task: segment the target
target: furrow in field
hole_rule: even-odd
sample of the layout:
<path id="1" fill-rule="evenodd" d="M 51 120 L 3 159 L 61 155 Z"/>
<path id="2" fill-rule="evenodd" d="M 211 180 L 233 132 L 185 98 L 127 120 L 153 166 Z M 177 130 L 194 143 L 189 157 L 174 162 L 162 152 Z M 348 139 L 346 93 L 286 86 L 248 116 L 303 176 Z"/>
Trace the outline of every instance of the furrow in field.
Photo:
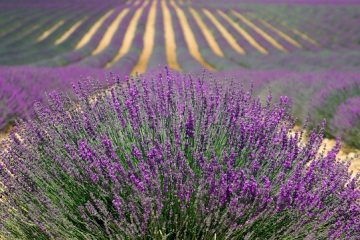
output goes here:
<path id="1" fill-rule="evenodd" d="M 211 32 L 204 22 L 199 14 L 194 8 L 190 7 L 189 9 L 197 24 L 201 30 L 205 38 L 211 49 L 217 56 L 224 57 L 224 54 Z"/>
<path id="2" fill-rule="evenodd" d="M 86 17 L 82 19 L 77 22 L 67 31 L 59 38 L 55 41 L 55 45 L 57 45 L 61 44 L 67 40 L 81 25 L 87 18 L 88 17 Z"/>
<path id="3" fill-rule="evenodd" d="M 30 19 L 37 15 L 42 14 L 42 13 L 32 11 L 29 17 L 28 13 L 19 12 L 15 12 L 11 11 L 9 15 L 9 16 L 6 17 L 6 21 L 2 22 L 0 25 L 0 37 L 4 36 L 5 35 L 9 32 L 18 27 L 21 26 L 30 18 Z M 20 22 L 19 18 L 21 14 L 21 20 Z"/>
<path id="4" fill-rule="evenodd" d="M 28 31 L 19 32 L 19 34 L 14 34 L 11 38 L 3 39 L 9 41 L 2 41 L 4 51 L 1 51 L 4 57 L 0 59 L 7 61 L 13 59 L 23 59 L 24 55 L 34 51 L 33 46 L 41 44 L 41 49 L 45 50 L 45 45 L 37 39 L 51 26 L 54 26 L 65 19 L 69 17 L 66 15 L 64 15 L 63 11 L 57 11 L 50 15 L 38 20 L 36 25 L 30 23 L 31 28 L 25 29 Z M 51 32 L 51 36 L 55 35 Z M 47 36 L 47 39 L 51 37 Z M 58 29 L 55 30 L 58 31 Z"/>
<path id="5" fill-rule="evenodd" d="M 78 17 L 73 19 L 72 24 L 67 24 L 66 28 L 61 29 L 65 32 L 77 21 L 82 18 L 86 16 L 86 21 L 80 25 L 78 29 L 72 34 L 66 42 L 61 48 L 57 47 L 54 43 L 61 35 L 57 31 L 57 35 L 53 37 L 51 42 L 52 44 L 43 54 L 48 57 L 48 61 L 43 60 L 38 58 L 40 62 L 37 64 L 46 65 L 53 65 L 56 61 L 55 65 L 66 65 L 70 63 L 74 64 L 89 56 L 94 49 L 100 41 L 103 35 L 110 24 L 117 15 L 119 11 L 116 7 L 114 13 L 108 18 L 104 22 L 96 32 L 91 39 L 83 48 L 76 50 L 74 49 L 76 45 L 83 37 L 92 27 L 105 13 L 109 11 L 109 7 L 105 7 L 92 16 L 88 11 L 85 16 L 77 14 Z"/>
<path id="6" fill-rule="evenodd" d="M 305 33 L 297 29 L 290 26 L 284 22 L 279 22 L 280 24 L 286 28 L 291 31 L 296 35 L 300 37 L 310 43 L 316 46 L 320 46 L 320 45 L 316 40 L 309 36 Z"/>
<path id="7" fill-rule="evenodd" d="M 300 31 L 294 28 L 290 28 L 291 31 L 295 34 L 301 37 L 305 40 L 317 46 L 320 46 L 320 44 L 315 40 L 307 35 L 307 34 Z"/>
<path id="8" fill-rule="evenodd" d="M 265 39 L 272 45 L 276 48 L 283 52 L 288 52 L 278 41 L 273 38 L 267 33 L 260 28 L 254 24 L 248 19 L 238 12 L 233 10 L 232 9 L 232 14 L 242 21 L 244 23 L 247 25 L 260 35 Z"/>
<path id="9" fill-rule="evenodd" d="M 218 59 L 219 57 L 219 62 L 215 64 L 213 65 L 217 67 L 220 62 L 221 58 L 222 59 L 227 59 L 233 62 L 237 65 L 238 61 L 241 61 L 241 56 L 245 56 L 243 55 L 239 55 L 239 53 L 233 50 L 232 46 L 231 46 L 221 33 L 216 27 L 210 19 L 206 16 L 202 10 L 202 6 L 192 6 L 199 14 L 205 24 L 209 30 L 211 32 L 217 43 L 220 47 L 224 55 L 224 58 L 222 58 L 214 54 Z M 189 19 L 193 19 L 194 30 L 194 32 L 197 26 L 197 25 L 191 14 L 189 13 Z M 198 42 L 201 41 L 201 36 L 196 36 L 196 38 L 199 39 Z M 203 36 L 202 32 L 201 34 L 201 29 L 198 28 L 198 32 Z M 204 37 L 202 41 L 207 43 Z M 206 54 L 202 52 L 203 49 L 200 49 L 203 54 Z M 211 49 L 207 50 L 212 52 L 212 50 Z M 212 60 L 208 60 L 209 62 Z M 212 58 L 211 56 L 210 59 Z"/>
<path id="10" fill-rule="evenodd" d="M 63 25 L 65 21 L 63 20 L 61 20 L 52 27 L 44 32 L 37 38 L 37 42 L 43 41 L 44 40 L 48 37 L 59 28 Z"/>
<path id="11" fill-rule="evenodd" d="M 89 55 L 94 48 L 94 45 L 99 42 L 100 37 L 102 36 L 110 22 L 113 17 L 114 19 L 114 14 L 104 23 L 87 45 L 83 48 L 76 50 L 74 48 L 83 37 L 96 22 L 110 9 L 106 6 L 95 10 L 93 9 L 82 14 L 79 14 L 79 12 L 75 12 L 78 16 L 77 20 L 72 21 L 72 24 L 68 24 L 66 29 L 64 27 L 64 33 L 68 29 L 80 19 L 84 18 L 84 22 L 70 35 L 66 41 L 62 43 L 62 48 L 54 44 L 57 39 L 61 37 L 60 34 L 53 37 L 50 48 L 37 50 L 43 52 L 42 55 L 47 57 L 41 59 L 36 56 L 37 63 L 31 62 L 39 66 L 61 66 L 66 65 L 77 62 Z"/>
<path id="12" fill-rule="evenodd" d="M 49 46 L 49 48 L 57 48 L 57 46 L 56 42 L 60 42 L 61 44 L 60 40 L 63 41 L 70 37 L 70 34 L 79 27 L 84 20 L 88 18 L 88 13 L 83 14 L 76 11 L 76 12 L 73 13 L 66 16 L 65 23 L 55 31 L 42 42 L 41 43 L 37 43 L 38 46 L 44 44 L 50 45 Z"/>
<path id="13" fill-rule="evenodd" d="M 206 61 L 201 54 L 197 43 L 191 28 L 185 15 L 183 11 L 180 7 L 178 7 L 174 0 L 169 1 L 173 7 L 174 8 L 179 20 L 185 39 L 186 43 L 191 55 L 200 63 L 206 68 L 212 71 L 216 70 L 208 63 Z"/>
<path id="14" fill-rule="evenodd" d="M 243 16 L 245 16 L 254 24 L 263 30 L 279 43 L 289 52 L 298 51 L 296 50 L 301 49 L 303 48 L 299 48 L 286 40 L 276 32 L 274 30 L 267 27 L 261 23 L 260 19 L 248 17 L 247 13 L 243 13 Z M 279 27 L 278 29 L 280 29 Z M 276 50 L 278 50 L 277 48 Z"/>
<path id="15" fill-rule="evenodd" d="M 21 9 L 13 9 L 11 10 L 7 10 L 7 14 L 2 16 L 1 18 L 4 18 L 4 21 L 0 23 L 0 33 L 7 29 L 14 30 L 12 27 L 15 25 L 22 25 L 28 21 L 26 20 L 31 20 L 40 15 L 44 14 L 44 11 L 42 11 L 38 9 L 29 9 L 25 10 Z"/>
<path id="16" fill-rule="evenodd" d="M 178 18 L 175 10 L 171 4 L 167 1 L 168 5 L 167 5 L 169 10 L 172 17 L 172 25 L 174 30 L 176 46 L 176 54 L 177 60 L 182 69 L 183 70 L 188 72 L 192 71 L 196 71 L 196 69 L 201 69 L 205 67 L 196 59 L 192 56 L 186 42 L 184 32 L 180 29 L 182 29 L 179 18 Z M 199 45 L 199 50 L 201 50 L 200 46 Z M 193 28 L 192 31 L 194 30 Z"/>
<path id="17" fill-rule="evenodd" d="M 155 33 L 156 29 L 155 30 L 156 20 L 156 15 L 157 1 L 153 1 L 152 5 L 151 6 L 146 25 L 145 31 L 143 39 L 143 49 L 139 59 L 137 63 L 134 67 L 132 71 L 132 74 L 137 73 L 144 73 L 147 69 L 148 63 L 154 48 Z"/>
<path id="18" fill-rule="evenodd" d="M 95 50 L 93 51 L 91 55 L 96 55 L 105 50 L 110 44 L 118 28 L 122 21 L 129 11 L 129 8 L 125 8 L 120 12 L 116 18 L 111 24 L 108 28 L 99 44 Z"/>
<path id="19" fill-rule="evenodd" d="M 149 2 L 147 1 L 143 3 L 143 4 L 135 13 L 127 29 L 121 46 L 115 57 L 108 63 L 107 63 L 105 67 L 108 68 L 112 67 L 115 63 L 119 61 L 124 55 L 128 53 L 130 49 L 134 39 L 138 23 L 141 16 L 145 8 L 148 4 Z"/>
<path id="20" fill-rule="evenodd" d="M 221 48 L 221 52 L 225 55 L 221 56 L 214 53 L 205 37 L 201 28 L 196 22 L 195 18 L 190 12 L 188 7 L 184 11 L 188 19 L 188 20 L 199 46 L 199 49 L 202 55 L 207 61 L 211 65 L 215 68 L 220 71 L 238 67 L 237 63 L 232 62 L 230 58 L 227 57 L 225 52 Z M 196 9 L 197 12 L 210 33 L 218 46 L 222 46 L 216 39 L 214 34 L 208 24 L 207 25 L 204 19 L 208 19 L 204 16 Z"/>
<path id="21" fill-rule="evenodd" d="M 73 21 L 76 17 L 73 17 L 70 19 L 62 14 L 60 19 L 55 18 L 49 22 L 43 24 L 42 27 L 37 27 L 37 31 L 34 31 L 25 38 L 19 38 L 17 41 L 13 41 L 12 44 L 7 47 L 7 53 L 3 54 L 9 58 L 4 59 L 0 59 L 0 61 L 4 63 L 15 64 L 26 64 L 27 62 L 32 63 L 38 59 L 42 57 L 47 57 L 53 46 L 53 43 L 64 31 Z M 62 20 L 61 18 L 66 18 L 66 20 Z M 49 30 L 48 26 L 52 26 Z"/>
<path id="22" fill-rule="evenodd" d="M 232 48 L 238 53 L 242 55 L 245 54 L 245 50 L 238 44 L 236 39 L 218 20 L 208 9 L 202 9 L 204 13 L 207 17 L 214 25 L 223 36 Z"/>
<path id="23" fill-rule="evenodd" d="M 98 20 L 90 29 L 83 37 L 76 46 L 75 49 L 79 49 L 85 46 L 92 38 L 98 30 L 106 20 L 108 18 L 109 18 L 114 11 L 114 9 L 111 9 Z"/>
<path id="24" fill-rule="evenodd" d="M 263 54 L 268 54 L 268 51 L 255 40 L 246 30 L 241 27 L 232 19 L 222 11 L 220 10 L 218 10 L 219 15 L 224 19 L 247 41 L 256 49 Z"/>
<path id="25" fill-rule="evenodd" d="M 178 62 L 176 52 L 176 44 L 175 35 L 172 22 L 172 17 L 168 8 L 167 4 L 165 0 L 162 0 L 161 3 L 162 7 L 163 19 L 164 29 L 165 47 L 167 62 L 170 68 L 180 71 L 181 71 L 181 68 Z"/>
<path id="26" fill-rule="evenodd" d="M 132 4 L 124 7 L 123 9 L 128 8 L 129 10 L 127 14 L 124 17 L 121 22 L 117 27 L 115 32 L 108 46 L 102 51 L 98 54 L 85 57 L 79 62 L 79 64 L 84 65 L 91 67 L 104 68 L 115 56 L 123 41 L 128 26 L 134 14 L 140 6 L 133 6 L 133 2 L 132 0 Z M 116 16 L 122 11 L 120 10 L 117 14 Z"/>
<path id="27" fill-rule="evenodd" d="M 163 15 L 162 7 L 161 3 L 162 1 L 161 0 L 157 2 L 156 11 L 156 13 L 157 11 L 155 23 L 156 21 L 156 28 L 154 40 L 154 45 L 151 56 L 148 61 L 147 69 L 146 72 L 149 72 L 164 66 L 169 66 L 166 55 L 165 37 Z"/>
<path id="28" fill-rule="evenodd" d="M 148 18 L 152 3 L 152 1 L 145 1 L 146 5 L 137 25 L 135 34 L 130 48 L 128 52 L 118 61 L 111 67 L 112 70 L 126 75 L 131 75 L 132 70 L 138 61 L 139 58 L 144 47 L 143 40 L 144 35 L 146 26 L 147 18 Z M 120 44 L 116 44 L 114 49 L 118 51 Z M 109 59 L 113 59 L 114 54 L 112 53 L 117 53 L 117 51 L 112 51 L 111 58 Z M 134 13 L 142 6 L 144 2 L 135 9 Z M 127 24 L 126 27 L 127 28 L 129 24 Z M 122 45 L 122 40 L 121 43 Z"/>
<path id="29" fill-rule="evenodd" d="M 53 10 L 48 12 L 44 15 L 44 11 L 43 11 L 36 15 L 31 17 L 24 22 L 19 20 L 19 24 L 15 26 L 17 27 L 12 27 L 11 30 L 2 35 L 0 39 L 3 47 L 4 45 L 12 43 L 15 39 L 15 41 L 19 39 L 20 37 L 23 38 L 28 35 L 30 34 L 36 29 L 35 26 L 39 26 L 39 25 L 44 23 L 48 18 L 53 17 L 57 14 L 57 10 Z"/>
<path id="30" fill-rule="evenodd" d="M 109 9 L 100 8 L 102 9 L 97 9 L 96 11 L 87 13 L 84 17 L 83 15 L 83 21 L 75 31 L 71 34 L 70 35 L 67 40 L 70 44 L 73 49 L 75 49 L 75 48 L 78 44 L 99 20 L 108 10 Z M 94 35 L 98 34 L 98 32 Z M 72 50 L 75 51 L 77 50 Z"/>
<path id="31" fill-rule="evenodd" d="M 60 12 L 60 14 L 57 18 L 55 14 L 53 14 L 53 18 L 47 18 L 48 21 L 44 22 L 40 27 L 37 27 L 36 31 L 33 31 L 25 37 L 19 37 L 17 41 L 12 41 L 11 45 L 9 44 L 8 48 L 9 52 L 18 53 L 18 56 L 28 53 L 38 51 L 43 51 L 50 48 L 54 47 L 55 41 L 63 35 L 74 23 L 76 21 L 83 15 L 78 12 L 70 12 L 66 14 Z"/>
<path id="32" fill-rule="evenodd" d="M 303 46 L 297 41 L 284 32 L 275 27 L 266 21 L 262 19 L 256 17 L 260 22 L 262 24 L 266 27 L 272 30 L 273 31 L 288 42 L 293 45 L 299 48 L 303 48 Z"/>

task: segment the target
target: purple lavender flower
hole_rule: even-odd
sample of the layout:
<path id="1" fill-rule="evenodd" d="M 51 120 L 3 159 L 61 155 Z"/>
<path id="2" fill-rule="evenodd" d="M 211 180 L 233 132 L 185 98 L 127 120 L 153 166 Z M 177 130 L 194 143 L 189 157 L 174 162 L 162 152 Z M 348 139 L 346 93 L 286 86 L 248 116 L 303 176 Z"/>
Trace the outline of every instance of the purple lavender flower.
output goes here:
<path id="1" fill-rule="evenodd" d="M 295 125 L 290 113 L 288 97 L 281 97 L 279 103 L 271 103 L 271 96 L 265 105 L 242 88 L 235 88 L 231 85 L 220 87 L 216 85 L 221 79 L 214 74 L 211 79 L 208 74 L 190 75 L 176 73 L 166 70 L 126 80 L 127 84 L 116 84 L 109 89 L 102 90 L 95 84 L 82 83 L 76 88 L 78 100 L 72 102 L 62 94 L 53 95 L 53 101 L 67 103 L 50 108 L 41 105 L 37 107 L 38 115 L 44 116 L 22 123 L 11 135 L 0 155 L 0 180 L 4 187 L 1 193 L 0 210 L 1 225 L 0 234 L 6 238 L 35 239 L 57 238 L 62 239 L 152 238 L 207 239 L 260 239 L 283 238 L 350 239 L 359 233 L 360 199 L 359 181 L 360 175 L 353 177 L 348 172 L 348 165 L 335 159 L 341 144 L 325 155 L 317 155 L 322 143 L 325 125 L 311 132 L 307 143 L 302 143 L 302 133 L 289 134 Z M 95 92 L 83 87 L 89 85 L 99 90 Z"/>
<path id="2" fill-rule="evenodd" d="M 338 107 L 333 119 L 332 119 L 330 128 L 337 134 L 339 134 L 343 140 L 350 144 L 359 148 L 360 146 L 359 140 L 360 136 L 360 96 L 350 98 L 340 105 Z"/>
<path id="3" fill-rule="evenodd" d="M 188 116 L 187 121 L 185 125 L 186 129 L 186 134 L 189 138 L 193 138 L 194 136 L 194 120 L 192 116 L 192 112 L 191 109 L 188 113 Z"/>

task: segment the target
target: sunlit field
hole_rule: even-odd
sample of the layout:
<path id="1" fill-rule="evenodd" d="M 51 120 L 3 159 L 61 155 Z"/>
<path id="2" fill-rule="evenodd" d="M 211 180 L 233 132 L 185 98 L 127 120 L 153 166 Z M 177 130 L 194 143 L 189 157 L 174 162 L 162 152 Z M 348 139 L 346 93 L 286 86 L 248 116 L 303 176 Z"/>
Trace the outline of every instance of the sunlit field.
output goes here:
<path id="1" fill-rule="evenodd" d="M 258 0 L 254 1 L 238 0 L 214 1 L 196 0 L 138 0 L 132 1 L 110 0 L 0 0 L 0 239 L 256 239 L 360 239 L 360 3 L 355 0 Z"/>

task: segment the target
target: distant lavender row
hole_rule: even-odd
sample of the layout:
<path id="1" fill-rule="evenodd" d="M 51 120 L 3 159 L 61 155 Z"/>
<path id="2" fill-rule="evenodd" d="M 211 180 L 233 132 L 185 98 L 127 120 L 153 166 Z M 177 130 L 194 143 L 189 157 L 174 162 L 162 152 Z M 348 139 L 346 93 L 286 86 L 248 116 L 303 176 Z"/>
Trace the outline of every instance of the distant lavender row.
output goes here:
<path id="1" fill-rule="evenodd" d="M 359 131 L 360 117 L 358 113 L 360 110 L 360 105 L 356 104 L 360 95 L 360 73 L 356 72 L 342 72 L 333 70 L 313 72 L 295 72 L 279 70 L 269 71 L 249 71 L 244 70 L 221 73 L 217 73 L 225 80 L 218 84 L 227 85 L 231 84 L 234 88 L 243 85 L 248 86 L 252 84 L 256 93 L 264 99 L 270 91 L 276 97 L 284 95 L 290 96 L 293 107 L 293 114 L 298 118 L 298 122 L 301 123 L 308 119 L 313 125 L 325 119 L 329 122 L 326 131 L 326 135 L 331 138 L 338 136 L 342 138 L 348 144 L 355 147 L 360 148 Z"/>
<path id="2" fill-rule="evenodd" d="M 103 78 L 105 74 L 100 70 L 76 67 L 68 67 L 53 69 L 29 67 L 0 67 L 0 129 L 4 128 L 11 122 L 18 118 L 27 119 L 33 115 L 32 106 L 35 101 L 44 101 L 46 93 L 55 90 L 55 89 L 67 92 L 71 87 L 72 82 L 77 82 L 82 77 L 93 76 L 97 78 Z"/>
<path id="3" fill-rule="evenodd" d="M 336 134 L 340 134 L 345 141 L 350 144 L 359 148 L 360 146 L 359 141 L 360 143 L 360 96 L 350 98 L 344 102 L 338 107 L 330 126 L 332 131 Z"/>
<path id="4" fill-rule="evenodd" d="M 321 118 L 326 118 L 330 123 L 327 133 L 328 135 L 333 137 L 337 135 L 341 136 L 346 142 L 360 149 L 360 137 L 359 133 L 360 115 L 359 116 L 360 108 L 358 97 L 360 97 L 360 74 L 355 74 L 351 73 L 344 75 L 336 76 L 335 72 L 335 76 L 331 76 L 334 80 L 327 81 L 325 86 L 315 94 L 310 105 L 310 111 L 316 122 Z M 343 122 L 339 119 L 343 119 Z"/>

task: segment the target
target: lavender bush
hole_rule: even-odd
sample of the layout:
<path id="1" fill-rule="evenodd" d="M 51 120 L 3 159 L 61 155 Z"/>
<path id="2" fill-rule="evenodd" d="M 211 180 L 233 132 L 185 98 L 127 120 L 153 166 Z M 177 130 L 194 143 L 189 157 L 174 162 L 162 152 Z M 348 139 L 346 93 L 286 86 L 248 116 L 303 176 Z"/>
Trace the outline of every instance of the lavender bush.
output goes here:
<path id="1" fill-rule="evenodd" d="M 312 104 L 310 106 L 310 111 L 314 113 L 313 115 L 314 119 L 320 119 L 325 118 L 330 120 L 334 118 L 337 113 L 339 106 L 344 103 L 350 98 L 360 96 L 360 85 L 359 76 L 355 73 L 350 73 L 345 75 L 344 74 L 344 78 L 339 78 L 338 81 L 329 81 L 313 98 Z M 328 136 L 334 136 L 337 134 L 329 127 L 326 132 Z M 351 118 L 355 117 L 349 112 L 346 112 L 349 114 L 342 116 L 337 116 L 340 117 L 348 118 L 347 117 Z M 354 105 L 352 109 L 359 109 L 360 107 L 359 105 Z M 339 125 L 337 128 L 339 131 L 340 129 L 345 130 L 346 123 L 343 127 L 339 128 Z M 339 133 L 344 136 L 346 132 L 342 131 Z M 359 147 L 360 145 L 356 142 L 355 146 Z M 340 112 L 345 113 L 341 109 Z M 358 138 L 354 141 L 358 142 Z M 337 121 L 338 125 L 339 123 L 341 122 Z"/>
<path id="2" fill-rule="evenodd" d="M 359 143 L 360 135 L 360 96 L 356 96 L 348 99 L 338 107 L 330 126 L 332 131 L 340 135 L 346 142 L 355 147 L 360 148 L 360 141 Z"/>
<path id="3" fill-rule="evenodd" d="M 4 189 L 0 200 L 1 233 L 5 238 L 20 239 L 295 239 L 349 239 L 360 235 L 359 176 L 352 179 L 347 171 L 348 166 L 336 160 L 339 144 L 326 155 L 317 155 L 322 140 L 324 127 L 311 131 L 308 142 L 302 144 L 302 132 L 290 133 L 294 123 L 289 113 L 288 99 L 282 96 L 279 103 L 273 104 L 270 96 L 264 105 L 249 92 L 238 88 L 221 88 L 207 75 L 185 75 L 173 73 L 166 70 L 123 82 L 119 80 L 111 89 L 101 90 L 95 82 L 83 82 L 73 87 L 78 98 L 76 104 L 58 92 L 49 94 L 49 106 L 37 104 L 35 108 L 38 118 L 17 127 L 17 131 L 12 133 L 1 154 L 0 173 Z"/>

